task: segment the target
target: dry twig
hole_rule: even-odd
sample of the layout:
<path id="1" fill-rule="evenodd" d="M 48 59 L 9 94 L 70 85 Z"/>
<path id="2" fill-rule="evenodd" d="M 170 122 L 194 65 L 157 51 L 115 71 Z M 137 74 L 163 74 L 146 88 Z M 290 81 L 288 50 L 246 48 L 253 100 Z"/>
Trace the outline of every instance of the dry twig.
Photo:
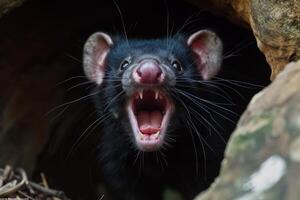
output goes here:
<path id="1" fill-rule="evenodd" d="M 42 179 L 43 185 L 42 185 L 29 181 L 26 172 L 21 168 L 17 168 L 15 171 L 11 166 L 7 166 L 3 169 L 0 169 L 0 197 L 15 198 L 17 199 L 24 198 L 32 200 L 70 200 L 66 196 L 63 191 L 54 190 L 49 188 L 45 176 L 42 175 Z"/>

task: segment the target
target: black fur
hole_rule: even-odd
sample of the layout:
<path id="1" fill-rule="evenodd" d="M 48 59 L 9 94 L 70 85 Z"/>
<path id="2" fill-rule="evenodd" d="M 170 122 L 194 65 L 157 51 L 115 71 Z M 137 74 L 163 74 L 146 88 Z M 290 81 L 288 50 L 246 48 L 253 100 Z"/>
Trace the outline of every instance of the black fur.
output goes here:
<path id="1" fill-rule="evenodd" d="M 166 187 L 174 189 L 181 193 L 184 199 L 191 199 L 201 191 L 208 187 L 218 174 L 226 142 L 232 131 L 238 118 L 232 112 L 236 111 L 232 105 L 214 104 L 215 103 L 228 103 L 228 98 L 217 86 L 212 86 L 213 80 L 207 85 L 207 81 L 201 82 L 201 77 L 197 71 L 192 52 L 186 44 L 186 40 L 181 36 L 177 36 L 168 39 L 150 40 L 127 40 L 120 38 L 114 40 L 114 45 L 107 57 L 105 78 L 101 86 L 96 87 L 95 91 L 100 93 L 94 98 L 100 118 L 109 115 L 99 126 L 99 162 L 101 173 L 109 192 L 113 199 L 122 200 L 157 200 L 162 199 L 162 193 Z M 165 60 L 171 55 L 177 58 L 184 68 L 183 74 L 175 74 L 177 82 L 175 88 L 185 92 L 184 94 L 177 91 L 169 85 L 164 85 L 164 89 L 175 104 L 175 111 L 171 118 L 167 133 L 167 138 L 169 145 L 165 145 L 159 152 L 140 152 L 135 148 L 128 117 L 125 109 L 128 92 L 120 85 L 122 73 L 118 68 L 123 59 L 129 55 L 139 56 L 144 54 L 153 54 Z M 188 98 L 189 93 L 198 97 Z M 202 97 L 205 101 L 197 99 Z M 199 103 L 204 105 L 199 108 Z M 189 98 L 194 98 L 194 102 Z"/>

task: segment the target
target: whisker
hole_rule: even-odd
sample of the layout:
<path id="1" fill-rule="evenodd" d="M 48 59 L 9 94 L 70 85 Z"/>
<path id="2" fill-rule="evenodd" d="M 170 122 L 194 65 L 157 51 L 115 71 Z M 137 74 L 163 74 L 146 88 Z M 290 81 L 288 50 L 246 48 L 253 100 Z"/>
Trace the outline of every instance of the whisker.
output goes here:
<path id="1" fill-rule="evenodd" d="M 128 37 L 126 31 L 124 19 L 122 12 L 119 6 L 115 0 L 113 0 L 113 4 L 114 3 L 116 7 L 118 12 L 121 19 L 122 26 L 124 34 L 128 48 L 131 49 L 129 43 Z"/>
<path id="2" fill-rule="evenodd" d="M 134 161 L 132 165 L 133 166 L 134 166 L 139 158 L 139 157 L 141 153 L 141 151 L 137 151 L 137 153 Z"/>
<path id="3" fill-rule="evenodd" d="M 229 97 L 225 96 L 222 95 L 218 93 L 213 90 L 210 90 L 206 88 L 202 88 L 190 86 L 181 84 L 176 84 L 180 87 L 188 88 L 197 89 L 201 90 L 205 92 L 208 92 L 216 96 L 218 96 L 224 98 L 226 101 L 232 103 L 230 104 L 225 104 L 228 105 L 235 105 L 235 104 L 230 96 Z"/>
<path id="4" fill-rule="evenodd" d="M 86 76 L 76 76 L 68 78 L 67 79 L 60 82 L 55 85 L 58 86 L 67 82 L 71 80 L 80 78 L 85 79 L 86 79 Z"/>
<path id="5" fill-rule="evenodd" d="M 222 110 L 227 111 L 232 114 L 238 117 L 240 116 L 236 113 L 228 109 L 221 106 L 219 106 L 224 104 L 222 103 L 212 102 L 212 101 L 201 98 L 190 93 L 179 89 L 177 88 L 173 88 L 176 90 L 180 92 L 186 96 L 189 96 L 193 98 L 197 99 L 201 101 L 217 107 L 221 109 Z"/>
<path id="6" fill-rule="evenodd" d="M 198 130 L 192 120 L 192 118 L 189 110 L 184 102 L 178 96 L 178 99 L 184 107 L 187 112 L 188 116 L 188 119 L 186 119 L 187 124 L 188 122 L 188 127 L 192 127 L 196 133 L 199 139 L 203 152 L 204 164 L 204 168 L 205 174 L 206 176 L 206 155 L 203 142 L 213 151 L 213 150 L 210 146 L 201 135 L 198 131 Z M 197 176 L 199 174 L 198 169 L 198 162 L 196 146 L 193 137 L 193 133 L 189 131 L 191 135 L 195 151 L 197 160 L 196 163 L 196 172 Z"/>
<path id="7" fill-rule="evenodd" d="M 261 85 L 255 84 L 243 81 L 237 80 L 228 79 L 224 79 L 217 77 L 213 77 L 219 81 L 227 82 L 229 83 L 240 87 L 249 88 L 251 89 L 251 87 L 245 87 L 248 86 L 252 86 L 256 88 L 262 88 L 265 86 Z"/>
<path id="8" fill-rule="evenodd" d="M 166 155 L 160 150 L 158 151 L 162 158 L 164 162 L 166 167 L 168 167 L 168 163 L 166 157 Z M 163 166 L 162 167 L 164 170 Z"/>
<path id="9" fill-rule="evenodd" d="M 111 113 L 106 113 L 96 120 L 90 125 L 86 128 L 84 132 L 77 138 L 75 142 L 72 146 L 68 155 L 67 156 L 67 160 L 69 160 L 76 149 L 83 143 L 85 138 L 87 138 L 90 134 L 91 133 L 97 128 L 97 126 L 107 119 L 111 116 Z"/>
<path id="10" fill-rule="evenodd" d="M 200 19 L 196 18 L 204 11 L 202 10 L 199 11 L 189 16 L 184 22 L 182 26 L 178 29 L 176 33 L 181 33 L 182 30 L 186 27 L 193 23 L 198 21 Z M 195 18 L 195 19 L 192 18 L 196 17 Z"/>
<path id="11" fill-rule="evenodd" d="M 65 53 L 66 56 L 79 63 L 82 64 L 82 60 L 75 57 L 68 53 Z"/>
<path id="12" fill-rule="evenodd" d="M 210 128 L 212 128 L 217 134 L 224 143 L 225 144 L 226 144 L 226 140 L 225 139 L 213 125 L 198 112 L 192 108 L 189 108 L 197 115 L 208 124 L 209 124 Z M 210 115 L 211 118 L 217 125 L 218 126 L 221 128 L 223 128 L 220 124 L 216 122 L 214 118 Z M 201 120 L 197 118 L 195 119 L 201 123 Z"/>
<path id="13" fill-rule="evenodd" d="M 203 142 L 203 138 L 201 137 L 199 137 L 200 134 L 199 133 L 193 122 L 191 120 L 191 118 L 189 123 L 187 119 L 187 123 L 189 124 L 190 127 L 191 125 L 198 136 L 199 140 L 200 142 L 203 154 L 204 162 L 203 164 L 204 168 L 204 173 L 206 177 L 206 154 Z M 196 174 L 198 177 L 199 173 L 198 168 L 198 164 L 197 165 L 197 169 Z M 195 146 L 194 148 L 196 148 Z M 192 133 L 191 134 L 192 136 Z"/>
<path id="14" fill-rule="evenodd" d="M 169 47 L 169 38 L 171 34 L 171 32 L 169 36 L 169 27 L 170 15 L 168 5 L 166 0 L 164 0 L 164 4 L 166 9 L 166 45 L 168 49 Z"/>
<path id="15" fill-rule="evenodd" d="M 232 99 L 228 93 L 223 89 L 217 85 L 213 84 L 213 82 L 200 82 L 200 83 L 204 85 L 209 87 L 217 89 L 219 91 L 227 97 L 223 97 L 229 99 L 229 102 L 232 102 Z M 181 83 L 186 83 L 186 79 L 185 81 L 176 81 L 180 83 L 183 82 Z M 196 80 L 192 81 L 195 82 L 199 83 L 199 82 L 200 81 L 194 81 Z"/>
<path id="16" fill-rule="evenodd" d="M 230 110 L 220 106 L 215 103 L 212 102 L 198 97 L 186 92 L 182 91 L 179 90 L 180 93 L 186 97 L 190 99 L 191 98 L 196 98 L 201 101 L 205 102 L 209 104 L 217 107 L 221 109 L 222 112 L 222 109 L 224 113 L 226 111 L 236 116 L 237 117 L 239 117 L 240 116 L 236 113 Z M 212 111 L 218 115 L 224 118 L 225 119 L 226 119 L 230 122 L 234 124 L 236 124 L 236 122 L 230 119 L 224 115 L 220 113 L 215 110 L 204 104 L 198 104 L 194 101 L 191 101 L 197 105 L 201 108 L 205 107 L 206 108 Z"/>
<path id="17" fill-rule="evenodd" d="M 125 92 L 123 91 L 119 92 L 117 95 L 116 94 L 112 100 L 109 100 L 111 101 L 106 104 L 104 110 L 103 108 L 103 112 L 107 112 L 105 111 L 110 107 L 108 106 L 112 105 L 117 98 Z"/>
<path id="18" fill-rule="evenodd" d="M 98 94 L 99 92 L 98 90 L 97 92 L 90 94 L 87 95 L 71 101 L 67 102 L 53 108 L 44 114 L 43 117 L 45 117 L 54 111 L 64 106 L 79 102 L 87 99 Z"/>
<path id="19" fill-rule="evenodd" d="M 244 43 L 248 41 L 243 41 L 241 42 L 237 45 L 234 47 L 233 48 L 233 49 L 227 52 L 223 55 L 223 57 L 225 60 L 227 56 L 228 59 L 228 55 L 234 55 L 234 54 L 239 52 L 244 49 L 250 46 L 251 45 L 255 44 L 255 42 L 253 41 L 247 42 L 249 43 L 243 44 Z"/>
<path id="20" fill-rule="evenodd" d="M 87 84 L 91 84 L 94 82 L 89 81 L 85 81 L 87 82 L 79 83 L 67 89 L 67 91 L 69 91 L 80 86 L 87 85 Z"/>

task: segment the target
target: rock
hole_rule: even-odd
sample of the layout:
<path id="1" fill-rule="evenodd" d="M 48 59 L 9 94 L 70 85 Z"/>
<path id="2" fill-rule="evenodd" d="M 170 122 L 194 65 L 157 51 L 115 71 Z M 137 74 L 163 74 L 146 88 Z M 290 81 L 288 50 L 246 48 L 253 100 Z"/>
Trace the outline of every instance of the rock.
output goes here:
<path id="1" fill-rule="evenodd" d="M 258 47 L 264 54 L 272 69 L 271 79 L 273 80 L 276 76 L 284 67 L 288 63 L 300 59 L 300 11 L 300 1 L 288 0 L 283 1 L 273 0 L 265 1 L 267 0 L 249 0 L 245 1 L 239 0 L 213 0 L 209 1 L 201 0 L 187 0 L 201 7 L 204 7 L 215 13 L 225 16 L 234 22 L 241 24 L 246 27 L 251 28 L 256 38 Z"/>
<path id="2" fill-rule="evenodd" d="M 254 200 L 259 199 L 282 200 L 294 200 L 299 199 L 300 193 L 299 189 L 300 185 L 300 95 L 299 79 L 300 81 L 300 60 L 296 63 L 288 64 L 283 71 L 277 77 L 272 84 L 254 97 L 246 111 L 240 120 L 228 144 L 220 175 L 208 190 L 196 198 L 196 200 L 213 200 L 217 199 L 228 200 Z"/>

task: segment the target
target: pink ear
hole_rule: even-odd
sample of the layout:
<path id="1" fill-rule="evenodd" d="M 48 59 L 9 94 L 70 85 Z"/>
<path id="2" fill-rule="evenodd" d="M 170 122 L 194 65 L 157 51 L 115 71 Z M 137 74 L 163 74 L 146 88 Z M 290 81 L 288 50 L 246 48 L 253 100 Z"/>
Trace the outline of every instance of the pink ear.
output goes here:
<path id="1" fill-rule="evenodd" d="M 206 30 L 202 30 L 193 34 L 188 38 L 187 43 L 195 54 L 197 66 L 199 72 L 202 76 L 204 80 L 206 80 L 210 79 L 218 73 L 220 69 L 222 62 L 223 45 L 222 42 L 218 36 L 213 32 Z"/>
<path id="2" fill-rule="evenodd" d="M 84 46 L 84 50 L 83 61 L 84 71 L 87 77 L 92 81 L 99 85 L 103 82 L 104 73 L 105 71 L 106 63 L 105 63 L 107 55 L 110 50 L 110 49 L 113 44 L 113 42 L 110 36 L 102 32 L 97 32 L 90 36 Z"/>

